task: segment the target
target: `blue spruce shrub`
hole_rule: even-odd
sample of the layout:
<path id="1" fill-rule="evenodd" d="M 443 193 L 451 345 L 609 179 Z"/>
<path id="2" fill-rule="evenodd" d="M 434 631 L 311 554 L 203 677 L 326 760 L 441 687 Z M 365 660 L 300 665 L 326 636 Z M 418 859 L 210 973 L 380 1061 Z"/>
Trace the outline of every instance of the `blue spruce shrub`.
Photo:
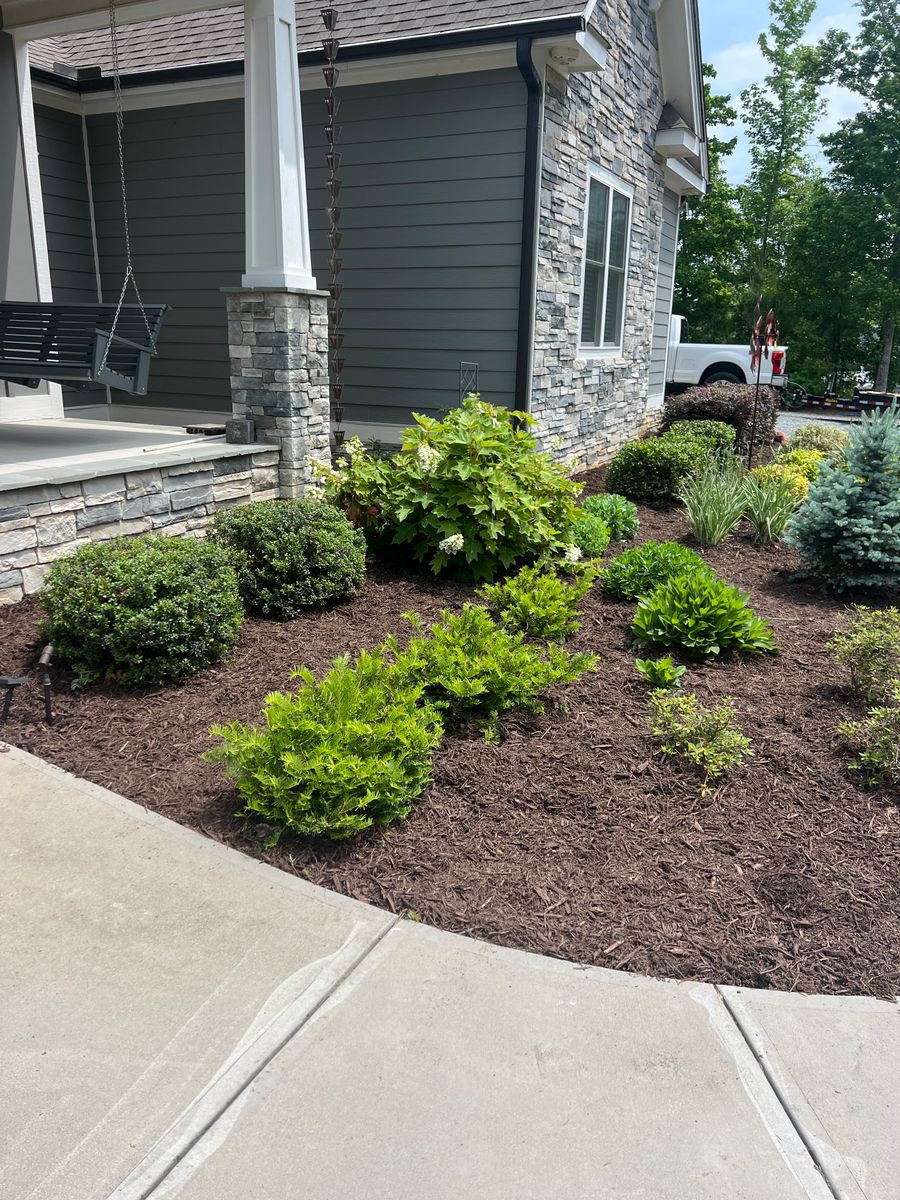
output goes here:
<path id="1" fill-rule="evenodd" d="M 805 504 L 800 508 L 788 526 L 784 541 L 796 548 L 811 570 L 839 590 L 861 587 L 900 586 L 900 412 L 895 408 L 863 417 L 861 424 L 854 428 L 846 454 L 846 467 L 826 462 L 811 487 Z"/>

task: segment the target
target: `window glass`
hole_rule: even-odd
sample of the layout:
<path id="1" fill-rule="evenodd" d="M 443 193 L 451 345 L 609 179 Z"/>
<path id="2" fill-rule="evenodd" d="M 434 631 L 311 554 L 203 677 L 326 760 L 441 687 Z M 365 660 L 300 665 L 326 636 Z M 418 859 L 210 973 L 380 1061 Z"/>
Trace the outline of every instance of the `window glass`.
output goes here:
<path id="1" fill-rule="evenodd" d="M 585 261 L 581 329 L 581 345 L 603 348 L 615 348 L 621 346 L 626 298 L 626 270 L 630 224 L 630 199 L 623 193 L 595 178 L 589 180 L 585 248 Z"/>

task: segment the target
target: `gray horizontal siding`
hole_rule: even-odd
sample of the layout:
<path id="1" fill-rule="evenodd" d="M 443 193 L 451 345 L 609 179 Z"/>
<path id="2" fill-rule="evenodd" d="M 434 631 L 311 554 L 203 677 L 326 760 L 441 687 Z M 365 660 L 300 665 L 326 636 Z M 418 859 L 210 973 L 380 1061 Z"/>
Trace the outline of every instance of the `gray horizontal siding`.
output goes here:
<path id="1" fill-rule="evenodd" d="M 346 88 L 341 92 L 344 321 L 345 407 L 349 419 L 394 422 L 407 420 L 410 410 L 436 412 L 457 404 L 460 360 L 479 362 L 482 393 L 497 404 L 513 403 L 524 155 L 525 92 L 517 72 L 505 71 Z M 223 287 L 239 284 L 244 256 L 243 104 L 237 100 L 127 113 L 125 138 L 134 264 L 144 299 L 172 304 L 151 372 L 151 394 L 140 402 L 163 407 L 220 410 L 230 407 Z M 104 290 L 115 288 L 125 267 L 114 128 L 110 115 L 88 118 L 95 216 Z M 302 97 L 313 266 L 322 287 L 326 285 L 327 240 L 324 97 L 312 91 Z M 59 255 L 73 253 L 72 246 L 58 246 Z"/>
<path id="2" fill-rule="evenodd" d="M 39 105 L 34 110 L 53 300 L 63 303 L 97 302 L 98 298 L 81 118 L 75 114 Z M 63 388 L 65 406 L 105 403 L 105 388 Z"/>
<path id="3" fill-rule="evenodd" d="M 663 216 L 659 252 L 657 289 L 653 323 L 649 378 L 649 396 L 658 396 L 665 391 L 669 328 L 673 304 L 680 200 L 676 194 L 665 190 L 663 201 Z"/>

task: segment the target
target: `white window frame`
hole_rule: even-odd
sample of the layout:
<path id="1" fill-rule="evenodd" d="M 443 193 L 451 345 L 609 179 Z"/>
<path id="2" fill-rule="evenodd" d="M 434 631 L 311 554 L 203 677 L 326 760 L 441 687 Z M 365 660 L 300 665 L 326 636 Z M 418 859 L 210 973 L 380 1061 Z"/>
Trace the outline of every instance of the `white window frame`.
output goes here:
<path id="1" fill-rule="evenodd" d="M 586 168 L 581 285 L 578 324 L 578 356 L 587 359 L 615 358 L 622 356 L 629 295 L 630 256 L 634 215 L 634 187 L 604 168 L 590 161 Z M 598 345 L 582 342 L 582 336 L 587 265 L 588 226 L 590 206 L 590 189 L 593 179 L 621 195 L 629 202 L 624 271 L 623 315 L 619 341 L 614 345 Z M 604 275 L 601 302 L 601 320 L 605 320 L 606 303 L 610 264 L 609 256 L 613 205 L 611 196 L 607 206 Z"/>

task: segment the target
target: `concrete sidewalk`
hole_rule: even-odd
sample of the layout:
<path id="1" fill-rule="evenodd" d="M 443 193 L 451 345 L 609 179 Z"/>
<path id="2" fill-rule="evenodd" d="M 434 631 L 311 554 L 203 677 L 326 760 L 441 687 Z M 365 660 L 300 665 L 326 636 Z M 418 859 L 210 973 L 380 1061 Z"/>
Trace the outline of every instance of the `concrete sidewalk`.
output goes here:
<path id="1" fill-rule="evenodd" d="M 270 869 L 14 749 L 0 752 L 2 1021 L 0 1025 L 0 1195 L 15 1200 L 430 1200 L 832 1200 L 897 1200 L 900 1195 L 900 1025 L 898 1008 L 875 1001 L 801 997 L 650 980 L 504 950 L 409 923 Z"/>

